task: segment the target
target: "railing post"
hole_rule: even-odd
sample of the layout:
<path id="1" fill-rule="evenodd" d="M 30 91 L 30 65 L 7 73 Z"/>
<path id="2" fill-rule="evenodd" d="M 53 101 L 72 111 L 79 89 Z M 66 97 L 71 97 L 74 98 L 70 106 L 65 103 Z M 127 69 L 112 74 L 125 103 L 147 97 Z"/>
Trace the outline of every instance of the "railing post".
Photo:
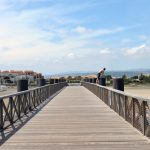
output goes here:
<path id="1" fill-rule="evenodd" d="M 117 98 L 118 102 L 118 114 L 121 115 L 121 111 L 120 113 L 121 108 L 119 107 L 121 107 L 120 104 L 121 106 L 120 97 L 121 97 L 119 93 L 118 95 L 118 100 Z"/>
<path id="2" fill-rule="evenodd" d="M 126 121 L 126 98 L 124 94 L 123 98 L 124 108 L 124 116 L 123 116 Z"/>
<path id="3" fill-rule="evenodd" d="M 135 101 L 133 97 L 132 102 L 132 122 L 133 128 L 135 125 L 135 103 L 134 105 Z"/>
<path id="4" fill-rule="evenodd" d="M 11 97 L 9 98 L 10 108 L 10 120 L 11 118 L 10 122 L 13 123 L 13 98 Z"/>
<path id="5" fill-rule="evenodd" d="M 112 96 L 113 94 L 112 93 L 114 92 L 110 91 L 110 105 L 109 103 L 110 107 L 109 105 L 110 109 L 112 106 Z"/>
<path id="6" fill-rule="evenodd" d="M 126 97 L 125 94 L 123 98 L 124 100 L 124 119 L 127 120 L 126 118 L 127 108 L 127 104 Z"/>
<path id="7" fill-rule="evenodd" d="M 48 89 L 49 93 L 48 91 L 49 96 L 48 97 L 52 96 L 51 95 L 51 84 L 49 84 Z"/>
<path id="8" fill-rule="evenodd" d="M 41 88 L 39 89 L 40 93 L 40 103 L 38 104 L 42 103 L 42 95 Z"/>
<path id="9" fill-rule="evenodd" d="M 146 118 L 147 120 L 146 115 L 146 108 L 147 102 L 145 101 L 144 100 L 142 105 L 144 106 L 142 107 L 143 109 L 142 113 L 143 112 L 142 116 L 143 114 L 143 124 L 144 122 L 143 127 L 143 133 L 145 136 L 146 132 L 146 125 L 147 123 Z"/>
<path id="10" fill-rule="evenodd" d="M 0 99 L 0 129 L 2 132 L 4 124 L 3 117 L 3 99 Z"/>
<path id="11" fill-rule="evenodd" d="M 31 98 L 31 93 L 29 91 L 28 96 L 29 103 L 28 101 L 29 108 L 29 111 L 32 111 L 32 107 Z"/>
<path id="12" fill-rule="evenodd" d="M 36 107 L 36 91 L 34 89 L 33 94 L 33 105 L 35 109 Z"/>
<path id="13" fill-rule="evenodd" d="M 17 107 L 18 111 L 18 116 L 20 120 L 21 114 L 21 98 L 19 94 L 17 97 L 18 105 L 18 109 Z"/>

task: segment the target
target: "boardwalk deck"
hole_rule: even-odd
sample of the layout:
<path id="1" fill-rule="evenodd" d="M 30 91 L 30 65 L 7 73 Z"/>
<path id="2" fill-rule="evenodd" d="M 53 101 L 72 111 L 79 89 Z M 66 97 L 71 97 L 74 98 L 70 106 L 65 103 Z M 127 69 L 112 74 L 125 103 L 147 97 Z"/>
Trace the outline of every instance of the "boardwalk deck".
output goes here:
<path id="1" fill-rule="evenodd" d="M 0 150 L 35 150 L 33 149 L 40 150 L 101 150 L 99 149 L 106 150 L 150 150 L 150 144 L 149 140 L 140 133 L 129 124 L 120 117 L 93 94 L 83 87 L 76 87 L 72 86 L 66 88 L 49 103 L 34 117 L 14 135 L 0 147 Z"/>

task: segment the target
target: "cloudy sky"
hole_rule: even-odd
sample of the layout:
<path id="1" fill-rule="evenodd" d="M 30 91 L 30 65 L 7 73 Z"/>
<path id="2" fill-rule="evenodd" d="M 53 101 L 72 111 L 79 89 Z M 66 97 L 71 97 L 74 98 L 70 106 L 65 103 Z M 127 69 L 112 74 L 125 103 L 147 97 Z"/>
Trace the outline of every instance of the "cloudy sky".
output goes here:
<path id="1" fill-rule="evenodd" d="M 14 69 L 32 69 L 45 74 L 72 71 L 95 71 L 104 66 L 110 70 L 122 70 L 140 68 L 150 68 L 150 0 L 71 0 L 0 0 L 0 66 L 1 70 Z"/>

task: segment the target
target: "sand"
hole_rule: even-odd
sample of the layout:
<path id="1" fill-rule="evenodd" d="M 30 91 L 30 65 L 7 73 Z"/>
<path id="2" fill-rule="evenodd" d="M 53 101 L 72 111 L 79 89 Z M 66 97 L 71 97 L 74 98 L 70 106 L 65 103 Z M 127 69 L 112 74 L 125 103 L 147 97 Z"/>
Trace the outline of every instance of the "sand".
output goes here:
<path id="1" fill-rule="evenodd" d="M 17 87 L 7 87 L 7 90 L 5 91 L 0 91 L 0 96 L 9 95 L 10 94 L 17 93 Z M 29 89 L 32 89 L 37 87 L 29 87 Z"/>
<path id="2" fill-rule="evenodd" d="M 11 88 L 7 88 L 7 90 L 5 91 L 0 91 L 0 96 L 11 94 L 16 93 L 17 92 L 17 88 L 15 87 Z"/>
<path id="3" fill-rule="evenodd" d="M 133 85 L 129 86 L 125 86 L 125 93 L 129 93 L 133 95 L 142 97 L 150 99 L 150 85 Z"/>

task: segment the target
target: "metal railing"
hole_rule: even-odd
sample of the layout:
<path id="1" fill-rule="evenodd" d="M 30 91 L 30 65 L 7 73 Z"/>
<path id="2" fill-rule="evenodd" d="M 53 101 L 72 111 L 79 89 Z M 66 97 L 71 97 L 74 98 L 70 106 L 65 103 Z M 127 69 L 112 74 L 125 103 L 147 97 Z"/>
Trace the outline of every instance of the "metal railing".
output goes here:
<path id="1" fill-rule="evenodd" d="M 134 96 L 123 92 L 106 87 L 95 84 L 90 83 L 86 82 L 82 82 L 82 86 L 86 87 L 89 90 L 97 96 L 103 101 L 112 109 L 125 119 L 127 121 L 131 124 L 146 136 L 149 137 L 150 137 L 150 100 L 148 99 L 143 98 Z"/>
<path id="2" fill-rule="evenodd" d="M 15 122 L 20 119 L 25 115 L 37 108 L 37 106 L 38 106 L 52 95 L 67 85 L 65 81 L 64 83 L 53 84 L 40 87 L 25 91 L 0 97 L 0 130 L 2 131 L 6 128 L 11 125 Z"/>

